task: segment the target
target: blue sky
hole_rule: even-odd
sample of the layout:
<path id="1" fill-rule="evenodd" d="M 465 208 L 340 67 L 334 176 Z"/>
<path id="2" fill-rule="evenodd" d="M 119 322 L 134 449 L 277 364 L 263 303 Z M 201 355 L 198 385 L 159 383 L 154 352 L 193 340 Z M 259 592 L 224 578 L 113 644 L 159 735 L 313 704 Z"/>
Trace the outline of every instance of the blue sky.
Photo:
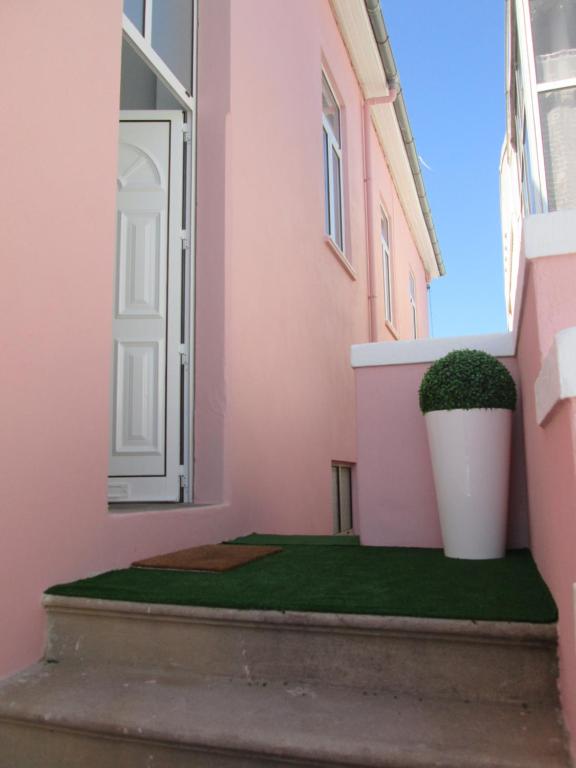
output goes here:
<path id="1" fill-rule="evenodd" d="M 432 170 L 423 167 L 423 175 L 447 272 L 446 276 L 433 282 L 431 292 L 432 336 L 447 336 L 506 331 L 499 210 L 499 159 L 505 128 L 504 73 L 504 0 L 483 0 L 479 2 L 412 0 L 380 0 L 389 34 L 419 155 Z"/>

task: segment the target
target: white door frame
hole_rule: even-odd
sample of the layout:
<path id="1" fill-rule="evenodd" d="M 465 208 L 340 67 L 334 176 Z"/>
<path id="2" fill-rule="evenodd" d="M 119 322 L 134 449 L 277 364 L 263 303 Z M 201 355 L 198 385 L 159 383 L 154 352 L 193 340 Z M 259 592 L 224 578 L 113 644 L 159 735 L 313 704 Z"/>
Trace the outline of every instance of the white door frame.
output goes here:
<path id="1" fill-rule="evenodd" d="M 187 223 L 188 215 L 183 213 L 183 189 L 185 126 L 182 111 L 152 110 L 140 111 L 133 110 L 120 113 L 120 122 L 166 123 L 170 125 L 169 153 L 168 226 L 167 247 L 168 251 L 167 276 L 168 283 L 166 296 L 167 308 L 165 400 L 165 475 L 128 475 L 124 477 L 112 476 L 109 480 L 109 500 L 113 502 L 124 501 L 132 502 L 181 501 L 186 484 L 186 467 L 181 458 L 181 444 L 186 442 L 187 430 L 182 407 L 186 400 L 185 394 L 189 389 L 185 367 L 188 357 L 187 338 L 182 339 L 183 318 L 187 317 L 182 279 L 183 274 L 189 275 L 189 241 L 187 229 L 183 224 Z"/>
<path id="2" fill-rule="evenodd" d="M 184 283 L 182 287 L 183 309 L 183 336 L 179 351 L 182 363 L 181 382 L 183 389 L 181 422 L 182 462 L 179 469 L 181 490 L 179 499 L 173 500 L 191 504 L 193 500 L 194 434 L 194 365 L 193 342 L 195 335 L 194 327 L 195 277 L 195 223 L 197 120 L 196 99 L 198 76 L 198 27 L 199 5 L 198 0 L 192 0 L 194 24 L 193 33 L 193 70 L 192 93 L 188 92 L 152 47 L 151 40 L 151 12 L 153 0 L 146 0 L 147 15 L 144 36 L 124 13 L 122 17 L 123 37 L 169 90 L 181 106 L 184 114 L 185 168 L 186 183 L 184 188 L 183 247 L 182 251 Z M 118 497 L 114 501 L 123 501 Z"/>

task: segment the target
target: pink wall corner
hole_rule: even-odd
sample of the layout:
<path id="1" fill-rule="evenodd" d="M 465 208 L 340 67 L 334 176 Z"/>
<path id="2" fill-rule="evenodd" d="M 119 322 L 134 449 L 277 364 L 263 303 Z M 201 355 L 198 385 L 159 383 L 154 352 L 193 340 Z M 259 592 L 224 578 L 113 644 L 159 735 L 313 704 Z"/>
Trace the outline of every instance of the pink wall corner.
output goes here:
<path id="1" fill-rule="evenodd" d="M 442 543 L 425 422 L 419 408 L 418 392 L 421 380 L 430 364 L 416 364 L 356 368 L 356 383 L 358 450 L 357 482 L 358 488 L 357 521 L 362 544 L 381 546 L 440 547 Z M 517 411 L 514 421 L 509 518 L 508 547 L 526 547 L 529 540 L 528 533 L 521 414 Z M 501 358 L 504 363 L 519 386 L 519 376 L 515 358 Z"/>
<path id="2" fill-rule="evenodd" d="M 0 677 L 37 660 L 42 653 L 44 621 L 40 598 L 48 586 L 128 564 L 137 557 L 244 533 L 247 523 L 228 506 L 143 512 L 109 513 L 107 503 L 109 386 L 115 221 L 122 1 L 116 0 L 88 3 L 65 0 L 5 3 L 0 6 L 0 25 L 10 31 L 0 48 L 2 69 L 19 75 L 5 78 L 3 95 L 4 113 L 0 126 L 0 232 L 4 274 L 0 282 L 1 340 L 4 364 L 0 368 L 0 444 L 2 532 L 0 611 L 5 618 L 0 651 Z M 41 139 L 38 121 L 31 118 L 31 104 L 42 119 Z"/>
<path id="3" fill-rule="evenodd" d="M 93 520 L 105 506 L 107 450 L 107 414 L 112 305 L 112 270 L 114 246 L 117 119 L 109 119 L 118 112 L 121 0 L 90 4 L 61 0 L 49 4 L 38 2 L 1 4 L 0 19 L 1 28 L 10 30 L 0 49 L 2 70 L 13 74 L 3 80 L 3 118 L 0 124 L 0 229 L 3 276 L 0 286 L 3 319 L 0 330 L 4 364 L 0 369 L 0 441 L 2 532 L 1 614 L 12 619 L 6 622 L 0 661 L 0 675 L 38 657 L 40 653 L 40 596 L 75 541 L 94 534 Z M 5 585 L 18 583 L 17 590 L 7 590 Z"/>
<path id="4" fill-rule="evenodd" d="M 527 264 L 520 328 L 518 332 L 518 359 L 523 382 L 524 397 L 523 408 L 524 417 L 532 550 L 537 565 L 552 593 L 559 610 L 558 630 L 560 667 L 560 687 L 565 720 L 572 739 L 572 752 L 576 754 L 576 645 L 574 631 L 574 605 L 573 586 L 576 581 L 576 560 L 574 556 L 574 542 L 576 538 L 576 516 L 574 510 L 576 490 L 576 405 L 573 400 L 565 400 L 556 407 L 542 426 L 537 424 L 534 384 L 557 331 L 576 324 L 576 309 L 570 296 L 575 277 L 576 256 L 546 258 Z"/>

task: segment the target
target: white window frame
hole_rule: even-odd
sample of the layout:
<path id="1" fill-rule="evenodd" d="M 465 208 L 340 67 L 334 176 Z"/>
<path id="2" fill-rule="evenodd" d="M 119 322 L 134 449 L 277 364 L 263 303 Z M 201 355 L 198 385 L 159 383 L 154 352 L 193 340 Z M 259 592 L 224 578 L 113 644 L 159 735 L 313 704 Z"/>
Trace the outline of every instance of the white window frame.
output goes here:
<path id="1" fill-rule="evenodd" d="M 411 309 L 413 338 L 418 339 L 418 326 L 417 322 L 418 318 L 416 298 L 416 283 L 414 274 L 410 269 L 409 274 L 409 286 L 408 284 L 409 301 Z"/>
<path id="2" fill-rule="evenodd" d="M 380 208 L 380 238 L 383 278 L 384 304 L 384 312 L 385 320 L 388 325 L 393 326 L 394 320 L 393 281 L 392 257 L 390 243 L 390 234 L 391 232 L 390 219 L 383 208 Z M 385 220 L 387 225 L 388 239 L 385 238 L 383 232 L 383 220 Z"/>
<path id="3" fill-rule="evenodd" d="M 345 236 L 344 184 L 342 141 L 343 126 L 342 121 L 342 106 L 336 95 L 335 91 L 326 72 L 322 69 L 322 77 L 325 81 L 337 105 L 341 137 L 339 141 L 323 111 L 322 116 L 323 137 L 322 146 L 324 170 L 325 202 L 325 211 L 328 215 L 326 234 L 332 241 L 336 248 L 343 254 L 345 253 Z M 332 161 L 333 153 L 335 153 L 338 159 L 340 175 L 340 187 L 339 194 L 341 243 L 338 243 L 336 232 L 336 210 L 335 201 L 336 195 L 334 187 L 335 182 Z"/>
<path id="4" fill-rule="evenodd" d="M 548 185 L 545 166 L 544 149 L 539 97 L 540 93 L 568 88 L 576 86 L 576 76 L 562 80 L 537 82 L 533 32 L 530 11 L 529 0 L 516 0 L 516 21 L 519 36 L 519 49 L 522 41 L 526 58 L 528 76 L 524 84 L 525 104 L 529 101 L 532 121 L 528 121 L 528 115 L 526 115 L 528 134 L 528 147 L 534 146 L 536 157 L 531 156 L 531 162 L 536 164 L 538 176 L 536 180 L 536 187 L 539 192 L 536 202 L 538 207 L 535 213 L 541 212 L 545 213 L 549 212 L 548 193 Z"/>

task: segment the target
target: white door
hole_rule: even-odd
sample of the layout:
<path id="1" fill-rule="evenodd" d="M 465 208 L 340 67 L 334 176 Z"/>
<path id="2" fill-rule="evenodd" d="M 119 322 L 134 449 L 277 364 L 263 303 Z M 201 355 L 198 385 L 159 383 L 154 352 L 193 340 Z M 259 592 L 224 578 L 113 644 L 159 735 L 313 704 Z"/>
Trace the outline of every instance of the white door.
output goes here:
<path id="1" fill-rule="evenodd" d="M 110 433 L 109 501 L 180 501 L 181 395 L 182 259 L 183 121 L 182 112 L 121 112 L 117 189 L 117 237 L 114 290 Z"/>

